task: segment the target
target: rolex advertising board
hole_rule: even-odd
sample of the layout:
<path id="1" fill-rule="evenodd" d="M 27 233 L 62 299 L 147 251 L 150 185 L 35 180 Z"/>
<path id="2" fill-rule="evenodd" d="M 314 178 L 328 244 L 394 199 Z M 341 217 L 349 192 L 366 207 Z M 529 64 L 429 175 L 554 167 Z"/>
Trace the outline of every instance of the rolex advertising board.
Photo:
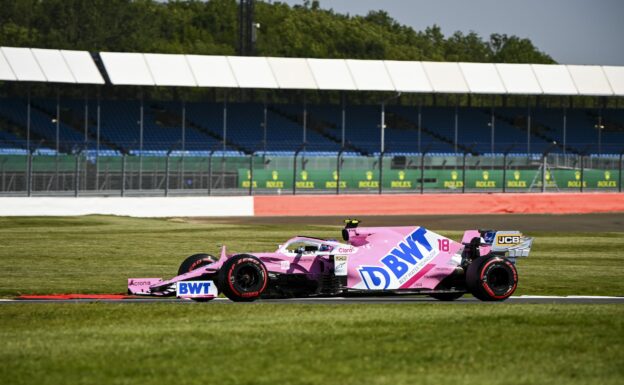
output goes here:
<path id="1" fill-rule="evenodd" d="M 502 190 L 504 176 L 506 189 L 510 191 L 518 191 L 541 188 L 542 180 L 541 170 L 507 170 L 505 174 L 501 169 L 491 170 L 465 170 L 465 178 L 461 169 L 449 170 L 434 169 L 425 171 L 423 176 L 426 189 L 461 190 L 464 183 L 467 190 Z M 340 189 L 379 190 L 379 170 L 342 170 L 339 176 L 336 170 L 296 170 L 296 189 L 303 191 L 310 190 L 335 189 L 340 178 Z M 584 188 L 599 189 L 618 189 L 618 170 L 582 170 L 547 169 L 544 176 L 547 189 L 580 189 L 582 180 Z M 293 171 L 288 169 L 275 169 L 271 170 L 253 170 L 253 188 L 266 189 L 293 189 Z M 384 169 L 382 186 L 383 190 L 418 190 L 420 186 L 421 170 L 396 170 Z M 250 188 L 251 174 L 248 169 L 238 169 L 239 187 Z"/>

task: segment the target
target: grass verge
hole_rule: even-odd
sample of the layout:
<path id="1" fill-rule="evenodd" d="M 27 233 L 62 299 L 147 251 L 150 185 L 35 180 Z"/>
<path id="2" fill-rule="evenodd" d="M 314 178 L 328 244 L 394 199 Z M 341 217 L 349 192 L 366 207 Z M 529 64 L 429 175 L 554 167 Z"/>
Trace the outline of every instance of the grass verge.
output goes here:
<path id="1" fill-rule="evenodd" d="M 134 384 L 138 383 L 233 384 L 524 384 L 564 383 L 569 384 L 621 384 L 624 378 L 624 308 L 618 305 L 518 305 L 502 304 L 460 305 L 409 304 L 385 305 L 168 304 L 23 304 L 0 305 L 0 382 L 15 384 Z"/>
<path id="2" fill-rule="evenodd" d="M 221 243 L 227 245 L 229 250 L 238 252 L 275 250 L 278 244 L 297 234 L 304 234 L 317 237 L 340 238 L 340 226 L 276 224 L 272 225 L 244 225 L 209 223 L 191 223 L 174 219 L 145 219 L 99 216 L 56 218 L 0 218 L 0 296 L 8 297 L 20 294 L 41 293 L 116 293 L 125 291 L 127 277 L 169 277 L 174 276 L 180 263 L 186 256 L 199 252 L 206 252 L 218 255 Z M 578 294 L 587 295 L 624 295 L 624 256 L 624 233 L 553 233 L 528 234 L 535 237 L 534 247 L 530 257 L 519 261 L 518 265 L 520 280 L 517 294 L 554 295 Z M 461 239 L 461 232 L 441 231 L 454 239 Z"/>

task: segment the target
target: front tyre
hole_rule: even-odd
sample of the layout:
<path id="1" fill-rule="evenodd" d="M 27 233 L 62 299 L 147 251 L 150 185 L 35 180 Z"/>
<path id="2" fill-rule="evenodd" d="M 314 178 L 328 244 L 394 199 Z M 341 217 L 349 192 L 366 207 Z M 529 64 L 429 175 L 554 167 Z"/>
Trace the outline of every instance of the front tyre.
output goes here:
<path id="1" fill-rule="evenodd" d="M 197 269 L 199 268 L 216 262 L 218 260 L 213 256 L 209 254 L 201 253 L 199 254 L 195 254 L 188 257 L 183 261 L 179 267 L 177 275 L 181 275 Z"/>
<path id="2" fill-rule="evenodd" d="M 228 259 L 222 266 L 219 271 L 218 276 L 219 288 L 230 300 L 238 302 L 249 302 L 258 299 L 267 287 L 268 279 L 268 274 L 265 265 L 255 256 L 245 254 L 241 254 Z"/>
<path id="3" fill-rule="evenodd" d="M 217 260 L 215 257 L 209 254 L 199 253 L 201 254 L 195 254 L 188 257 L 183 261 L 179 267 L 178 271 L 178 275 L 182 275 L 202 267 L 216 262 Z M 208 302 L 214 298 L 193 298 L 194 301 L 199 302 Z M 195 278 L 196 280 L 200 278 Z"/>
<path id="4" fill-rule="evenodd" d="M 467 269 L 466 278 L 466 283 L 469 290 L 475 297 L 483 301 L 501 301 L 506 299 L 514 293 L 517 287 L 518 279 L 517 271 L 513 263 L 506 258 L 497 256 L 488 255 L 477 258 L 473 261 Z"/>

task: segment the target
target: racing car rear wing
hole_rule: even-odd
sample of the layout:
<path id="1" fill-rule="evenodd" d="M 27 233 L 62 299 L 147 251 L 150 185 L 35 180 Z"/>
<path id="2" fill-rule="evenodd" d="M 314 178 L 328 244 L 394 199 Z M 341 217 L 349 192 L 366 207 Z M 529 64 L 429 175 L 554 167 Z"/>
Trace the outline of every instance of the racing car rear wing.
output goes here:
<path id="1" fill-rule="evenodd" d="M 507 257 L 513 261 L 519 257 L 528 257 L 533 243 L 533 238 L 524 236 L 521 232 L 516 230 L 512 231 L 479 230 L 484 245 L 490 246 L 490 251 L 495 254 L 507 254 Z"/>

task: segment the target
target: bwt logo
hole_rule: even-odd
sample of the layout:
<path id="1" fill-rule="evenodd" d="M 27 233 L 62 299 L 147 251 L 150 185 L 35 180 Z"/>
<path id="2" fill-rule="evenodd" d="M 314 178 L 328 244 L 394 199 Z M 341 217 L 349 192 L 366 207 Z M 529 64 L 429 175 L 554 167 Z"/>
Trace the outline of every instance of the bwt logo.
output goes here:
<path id="1" fill-rule="evenodd" d="M 498 236 L 498 244 L 517 244 L 521 242 L 521 237 L 519 236 Z"/>
<path id="2" fill-rule="evenodd" d="M 417 245 L 424 247 L 430 253 L 433 248 L 425 236 L 428 231 L 424 228 L 418 228 L 403 240 L 384 257 L 380 261 L 385 267 L 364 266 L 359 268 L 359 272 L 365 284 L 368 289 L 387 289 L 389 286 L 393 277 L 399 280 L 423 259 L 424 256 Z"/>
<path id="3" fill-rule="evenodd" d="M 212 282 L 208 281 L 189 281 L 187 282 L 178 282 L 178 286 L 177 295 L 180 296 L 211 295 L 210 290 Z"/>

